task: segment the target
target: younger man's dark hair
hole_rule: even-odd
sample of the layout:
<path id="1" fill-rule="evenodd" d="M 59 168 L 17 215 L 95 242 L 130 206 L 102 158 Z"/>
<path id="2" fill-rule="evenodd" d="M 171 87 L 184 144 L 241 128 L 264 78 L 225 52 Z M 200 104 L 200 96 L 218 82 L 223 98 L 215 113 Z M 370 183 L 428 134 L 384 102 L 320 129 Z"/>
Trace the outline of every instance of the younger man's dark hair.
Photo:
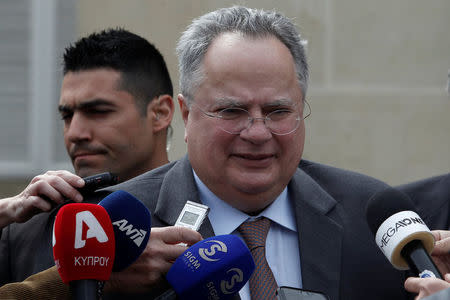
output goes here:
<path id="1" fill-rule="evenodd" d="M 64 75 L 70 72 L 103 68 L 108 68 L 121 72 L 121 80 L 119 89 L 126 90 L 136 98 L 138 107 L 143 115 L 145 115 L 147 104 L 156 97 L 166 94 L 173 96 L 173 88 L 169 73 L 163 57 L 159 51 L 150 43 L 145 39 L 122 28 L 108 29 L 98 32 L 93 33 L 86 37 L 81 38 L 73 44 L 66 48 L 63 58 L 63 71 Z"/>

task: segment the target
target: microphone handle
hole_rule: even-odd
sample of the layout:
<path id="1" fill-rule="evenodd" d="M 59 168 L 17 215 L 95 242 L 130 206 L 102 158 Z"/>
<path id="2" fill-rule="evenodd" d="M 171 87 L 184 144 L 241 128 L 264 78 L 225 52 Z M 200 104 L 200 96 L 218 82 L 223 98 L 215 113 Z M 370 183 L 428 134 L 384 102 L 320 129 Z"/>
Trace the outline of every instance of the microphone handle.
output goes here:
<path id="1" fill-rule="evenodd" d="M 97 280 L 89 279 L 86 279 L 82 280 L 78 280 L 72 281 L 69 283 L 71 295 L 72 295 L 72 299 L 77 300 L 98 300 L 97 293 L 98 286 L 98 282 Z"/>
<path id="2" fill-rule="evenodd" d="M 435 278 L 443 279 L 442 275 L 424 248 L 420 240 L 414 240 L 410 242 L 401 250 L 401 254 L 408 264 L 411 270 L 418 276 L 423 277 L 419 275 L 426 270 L 431 271 L 437 277 Z"/>

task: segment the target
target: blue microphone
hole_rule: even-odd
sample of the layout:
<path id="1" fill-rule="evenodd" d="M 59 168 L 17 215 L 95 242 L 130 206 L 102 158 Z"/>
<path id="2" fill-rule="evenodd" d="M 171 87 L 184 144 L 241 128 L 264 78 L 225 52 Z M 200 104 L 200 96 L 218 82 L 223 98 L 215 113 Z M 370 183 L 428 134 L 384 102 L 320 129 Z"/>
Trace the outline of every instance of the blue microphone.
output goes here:
<path id="1" fill-rule="evenodd" d="M 251 253 L 243 241 L 238 237 L 234 235 L 221 235 L 208 238 L 197 243 L 190 247 L 174 262 L 166 277 L 179 299 L 228 299 L 234 296 L 245 284 L 249 279 L 255 268 L 255 265 Z M 167 299 L 174 298 L 174 296 L 169 296 L 166 291 L 159 299 Z"/>
<path id="2" fill-rule="evenodd" d="M 144 204 L 133 196 L 125 191 L 120 190 L 112 193 L 97 204 L 105 208 L 109 215 L 113 226 L 115 237 L 115 257 L 113 271 L 121 271 L 130 265 L 139 257 L 146 247 L 150 235 L 151 225 L 151 219 L 150 212 Z"/>

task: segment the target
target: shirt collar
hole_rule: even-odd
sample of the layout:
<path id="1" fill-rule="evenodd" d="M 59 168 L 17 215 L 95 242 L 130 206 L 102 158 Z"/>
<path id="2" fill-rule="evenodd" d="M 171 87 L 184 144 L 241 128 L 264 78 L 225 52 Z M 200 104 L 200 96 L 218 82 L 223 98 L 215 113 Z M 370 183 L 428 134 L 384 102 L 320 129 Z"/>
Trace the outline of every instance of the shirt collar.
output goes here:
<path id="1" fill-rule="evenodd" d="M 230 234 L 236 230 L 240 225 L 248 219 L 254 219 L 263 216 L 280 225 L 292 231 L 297 232 L 297 230 L 294 211 L 289 200 L 288 192 L 286 187 L 273 203 L 264 210 L 257 216 L 250 216 L 243 212 L 231 206 L 227 203 L 219 198 L 204 184 L 193 170 L 195 181 L 199 191 L 200 200 L 202 203 L 210 208 L 209 215 L 209 219 L 216 235 Z"/>

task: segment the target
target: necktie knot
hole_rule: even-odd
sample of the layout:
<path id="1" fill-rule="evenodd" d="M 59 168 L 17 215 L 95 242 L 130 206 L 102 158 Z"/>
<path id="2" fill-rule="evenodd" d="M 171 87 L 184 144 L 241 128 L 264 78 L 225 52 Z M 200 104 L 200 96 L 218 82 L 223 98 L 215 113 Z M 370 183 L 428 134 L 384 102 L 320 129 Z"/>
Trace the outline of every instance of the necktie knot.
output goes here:
<path id="1" fill-rule="evenodd" d="M 270 226 L 270 220 L 264 217 L 254 221 L 242 223 L 239 227 L 238 230 L 249 248 L 251 250 L 258 247 L 265 247 L 265 243 Z"/>

